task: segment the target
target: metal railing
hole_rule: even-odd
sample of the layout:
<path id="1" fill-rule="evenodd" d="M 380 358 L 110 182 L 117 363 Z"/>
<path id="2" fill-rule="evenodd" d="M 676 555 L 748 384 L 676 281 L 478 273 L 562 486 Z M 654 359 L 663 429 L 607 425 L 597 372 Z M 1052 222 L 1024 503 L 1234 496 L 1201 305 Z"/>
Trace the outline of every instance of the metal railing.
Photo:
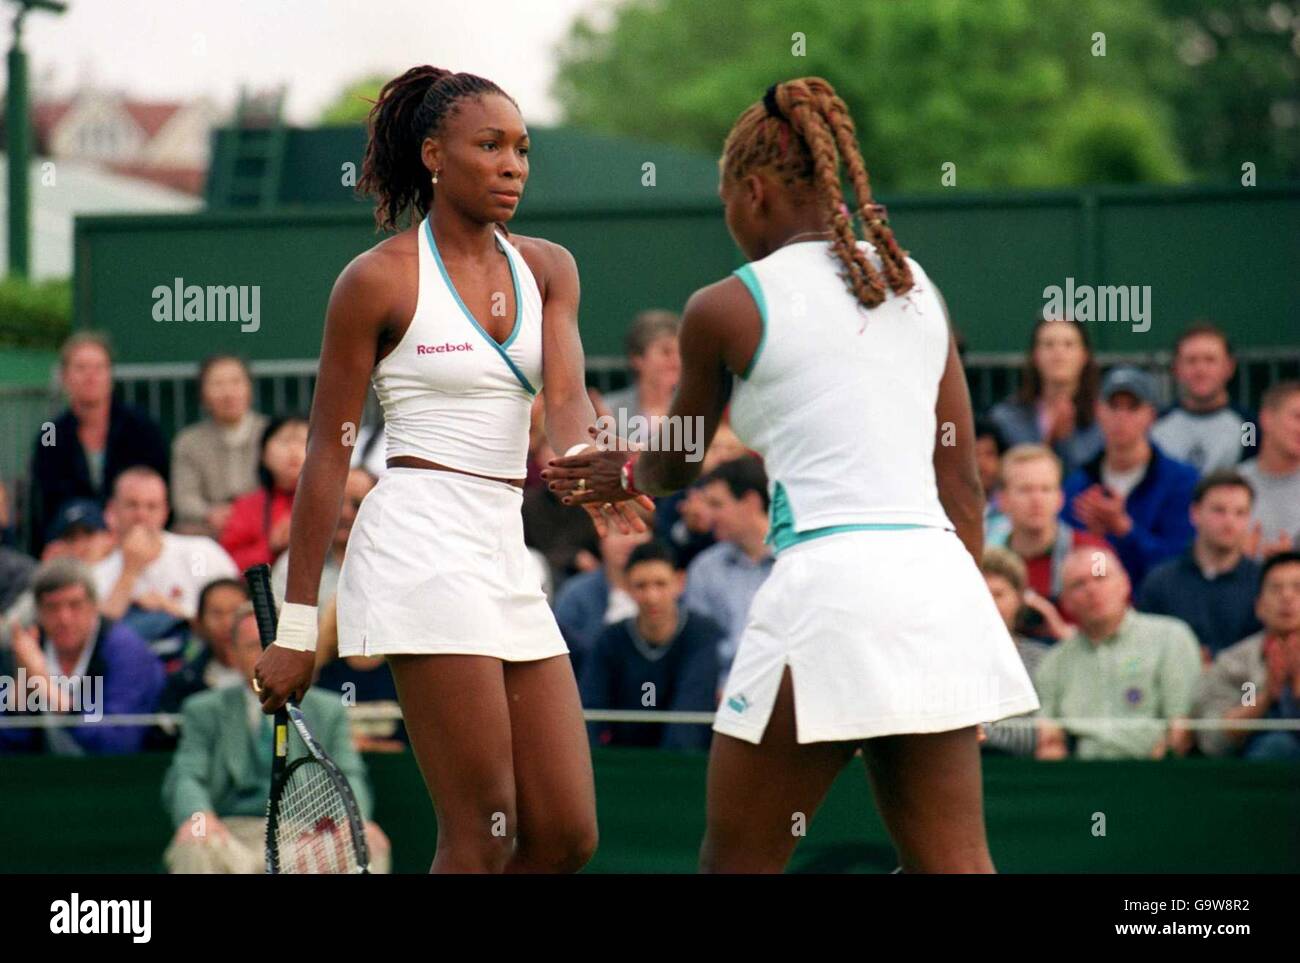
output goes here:
<path id="1" fill-rule="evenodd" d="M 146 410 L 170 437 L 202 418 L 197 381 L 199 366 L 197 362 L 119 364 L 113 369 L 119 397 Z M 252 361 L 255 408 L 273 416 L 308 410 L 318 367 L 316 359 Z M 1251 409 L 1257 408 L 1260 396 L 1269 384 L 1300 377 L 1300 348 L 1247 349 L 1238 353 L 1238 372 L 1229 389 L 1235 404 Z M 963 359 L 975 409 L 983 411 L 1019 388 L 1025 356 L 1015 352 L 968 352 Z M 0 412 L 7 427 L 52 417 L 62 405 L 55 371 L 47 387 L 0 387 Z M 1100 353 L 1097 360 L 1103 369 L 1120 363 L 1136 365 L 1156 374 L 1165 403 L 1173 400 L 1170 351 L 1135 353 Z M 604 392 L 624 387 L 630 380 L 626 360 L 615 356 L 591 356 L 586 359 L 588 384 Z M 0 462 L 0 474 L 11 478 L 12 458 Z M 378 417 L 372 394 L 367 404 L 367 418 Z"/>
<path id="2" fill-rule="evenodd" d="M 1106 717 L 1073 717 L 1051 718 L 1035 716 L 1017 716 L 997 721 L 998 727 L 1033 728 L 1044 722 L 1066 729 L 1110 728 L 1114 729 L 1147 728 L 1161 724 L 1168 726 L 1174 724 L 1189 731 L 1300 731 L 1300 719 L 1241 719 L 1203 718 L 1189 719 Z M 0 729 L 37 728 L 73 728 L 86 725 L 178 727 L 183 724 L 183 715 L 175 713 L 152 713 L 107 715 L 88 721 L 77 713 L 45 714 L 12 713 L 0 715 Z M 586 722 L 711 725 L 715 719 L 715 713 L 702 711 L 585 709 L 582 714 Z M 401 721 L 403 717 L 399 707 L 391 704 L 372 706 L 358 705 L 345 708 L 348 717 L 355 722 Z"/>
<path id="3" fill-rule="evenodd" d="M 29 467 L 35 441 L 44 424 L 54 419 L 65 406 L 56 367 L 52 367 L 46 386 L 0 386 L 0 481 L 8 488 L 11 513 L 17 522 L 19 545 L 28 544 L 27 513 Z M 119 398 L 148 412 L 169 439 L 203 417 L 198 390 L 199 362 L 177 363 L 126 363 L 113 366 L 115 393 Z M 308 413 L 317 376 L 317 359 L 251 361 L 249 366 L 253 381 L 253 408 L 270 416 Z M 586 358 L 587 382 L 604 393 L 624 386 L 628 379 L 626 361 L 620 357 L 595 356 Z M 373 424 L 379 420 L 379 404 L 373 392 L 368 393 L 362 424 Z"/>
<path id="4" fill-rule="evenodd" d="M 9 487 L 11 510 L 18 519 L 24 519 L 28 465 L 34 443 L 43 423 L 55 417 L 63 406 L 55 368 L 48 384 L 43 387 L 0 386 L 0 479 Z M 198 389 L 198 362 L 118 364 L 113 369 L 118 397 L 147 411 L 169 438 L 202 418 Z M 316 381 L 317 359 L 252 361 L 254 408 L 272 416 L 308 412 Z M 1234 403 L 1254 411 L 1265 388 L 1281 380 L 1300 378 L 1300 347 L 1248 349 L 1237 352 L 1238 371 L 1229 387 Z M 975 409 L 982 412 L 1018 389 L 1024 361 L 1023 353 L 968 352 L 963 359 Z M 1104 368 L 1121 363 L 1137 365 L 1156 374 L 1165 403 L 1173 399 L 1169 351 L 1135 353 L 1098 353 L 1098 363 Z M 586 359 L 587 383 L 605 393 L 627 385 L 629 374 L 624 357 L 592 355 Z M 362 422 L 371 424 L 379 419 L 377 399 L 370 392 Z"/>
<path id="5" fill-rule="evenodd" d="M 1281 381 L 1300 379 L 1300 347 L 1245 349 L 1236 352 L 1237 372 L 1228 386 L 1232 404 L 1250 411 L 1257 411 L 1262 394 L 1268 387 Z M 981 413 L 1015 392 L 1020 387 L 1025 359 L 1024 353 L 967 352 L 962 358 L 975 410 Z M 1103 371 L 1120 364 L 1134 365 L 1151 373 L 1157 380 L 1162 405 L 1173 404 L 1176 394 L 1171 371 L 1173 351 L 1138 352 L 1099 352 L 1095 358 Z"/>

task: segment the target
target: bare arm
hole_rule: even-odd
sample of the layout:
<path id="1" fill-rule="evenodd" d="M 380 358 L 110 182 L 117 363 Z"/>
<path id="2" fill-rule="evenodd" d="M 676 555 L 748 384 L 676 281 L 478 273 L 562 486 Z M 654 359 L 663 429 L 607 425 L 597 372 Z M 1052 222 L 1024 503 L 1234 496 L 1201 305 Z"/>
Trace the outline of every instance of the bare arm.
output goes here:
<path id="1" fill-rule="evenodd" d="M 100 611 L 110 619 L 119 619 L 127 612 L 134 598 L 136 584 L 143 571 L 159 557 L 162 545 L 161 535 L 137 524 L 131 527 L 123 536 L 120 548 L 121 566 L 118 579 L 100 604 Z M 155 604 L 144 604 L 141 598 L 140 608 L 155 608 Z"/>
<path id="2" fill-rule="evenodd" d="M 946 365 L 940 381 L 936 410 L 936 439 L 933 459 L 939 498 L 946 513 L 955 525 L 958 536 L 979 566 L 983 551 L 983 521 L 985 498 L 976 463 L 973 413 L 966 379 L 957 353 L 955 339 L 950 330 Z"/>
<path id="3" fill-rule="evenodd" d="M 134 593 L 135 583 L 140 573 L 138 569 L 128 569 L 124 561 L 121 573 L 113 587 L 100 604 L 99 608 L 101 613 L 107 618 L 115 620 L 122 618 L 129 607 Z"/>
<path id="4" fill-rule="evenodd" d="M 577 266 L 570 252 L 561 246 L 534 240 L 546 265 L 542 331 L 543 371 L 543 402 L 546 433 L 553 450 L 563 453 L 576 444 L 592 442 L 587 429 L 595 423 L 596 415 L 585 387 L 585 358 L 578 327 L 580 288 Z"/>
<path id="5" fill-rule="evenodd" d="M 355 259 L 337 280 L 329 302 L 309 429 L 307 454 L 295 496 L 290 531 L 289 561 L 284 602 L 312 606 L 316 605 L 321 571 L 337 526 L 352 448 L 356 438 L 368 380 L 387 321 L 393 290 L 393 253 L 376 249 Z M 255 673 L 264 712 L 274 712 L 289 698 L 301 699 L 313 676 L 315 653 L 273 644 L 261 655 Z"/>
<path id="6" fill-rule="evenodd" d="M 370 374 L 375 362 L 377 345 L 387 315 L 384 289 L 388 283 L 375 260 L 362 256 L 350 264 L 337 280 L 328 305 L 317 380 L 311 411 L 307 453 L 293 505 L 285 602 L 316 605 L 322 567 L 337 527 L 352 449 L 357 436 Z"/>
<path id="7" fill-rule="evenodd" d="M 733 276 L 695 292 L 685 306 L 679 338 L 682 358 L 682 378 L 666 420 L 661 425 L 659 443 L 637 457 L 633 488 L 652 495 L 664 495 L 685 488 L 699 475 L 704 454 L 710 444 L 730 396 L 731 373 L 745 370 L 761 339 L 762 322 L 758 309 L 743 283 Z M 550 487 L 565 503 L 585 505 L 629 497 L 620 485 L 623 460 L 614 452 L 597 452 L 553 459 L 542 475 Z M 669 431 L 672 444 L 665 444 L 664 430 Z M 581 491 L 575 487 L 580 479 L 585 485 Z"/>
<path id="8" fill-rule="evenodd" d="M 596 415 L 585 385 L 585 359 L 578 327 L 580 288 L 577 267 L 571 253 L 561 246 L 537 239 L 529 239 L 529 245 L 534 257 L 543 267 L 543 400 L 546 434 L 553 450 L 562 454 L 579 444 L 592 444 L 596 439 Z M 615 498 L 603 498 L 582 506 L 592 519 L 598 534 L 603 538 L 612 522 L 621 533 L 645 531 L 646 525 L 629 504 Z M 653 501 L 641 497 L 641 508 L 653 511 Z M 621 464 L 615 454 L 609 462 Z"/>

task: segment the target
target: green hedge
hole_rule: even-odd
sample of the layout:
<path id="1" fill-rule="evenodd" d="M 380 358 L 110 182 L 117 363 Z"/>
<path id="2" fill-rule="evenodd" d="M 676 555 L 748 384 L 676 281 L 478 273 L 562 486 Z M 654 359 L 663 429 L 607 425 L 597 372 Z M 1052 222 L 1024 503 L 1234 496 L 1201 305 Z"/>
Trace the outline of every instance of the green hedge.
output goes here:
<path id="1" fill-rule="evenodd" d="M 71 280 L 65 279 L 34 283 L 15 278 L 0 280 L 0 346 L 56 349 L 70 333 L 72 313 Z"/>

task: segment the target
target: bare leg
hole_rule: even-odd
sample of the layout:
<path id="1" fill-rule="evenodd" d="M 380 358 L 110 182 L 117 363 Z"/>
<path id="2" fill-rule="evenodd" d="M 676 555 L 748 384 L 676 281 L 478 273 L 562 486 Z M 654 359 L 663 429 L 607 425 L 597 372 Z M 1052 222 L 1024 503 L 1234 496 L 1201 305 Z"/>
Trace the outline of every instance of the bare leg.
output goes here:
<path id="1" fill-rule="evenodd" d="M 995 873 L 988 849 L 983 816 L 980 758 L 975 727 L 941 733 L 886 736 L 865 741 L 864 750 L 870 780 L 880 814 L 897 848 L 904 872 L 963 873 Z"/>
<path id="2" fill-rule="evenodd" d="M 437 850 L 430 872 L 500 872 L 505 868 L 512 851 L 517 830 L 511 730 L 502 662 L 489 656 L 449 655 L 392 655 L 388 659 L 396 685 L 407 731 L 436 813 L 438 824 Z"/>
<path id="3" fill-rule="evenodd" d="M 576 872 L 590 860 L 598 841 L 593 770 L 581 705 L 571 662 L 566 655 L 535 661 L 503 664 L 512 733 L 518 827 L 516 849 L 506 868 L 506 872 Z"/>
<path id="4" fill-rule="evenodd" d="M 856 748 L 854 743 L 833 742 L 798 744 L 796 740 L 793 683 L 787 666 L 762 741 L 758 746 L 717 732 L 714 736 L 708 771 L 707 826 L 701 853 L 702 872 L 734 873 L 779 872 L 785 868 L 798 842 L 797 825 L 810 823 L 831 785 Z"/>

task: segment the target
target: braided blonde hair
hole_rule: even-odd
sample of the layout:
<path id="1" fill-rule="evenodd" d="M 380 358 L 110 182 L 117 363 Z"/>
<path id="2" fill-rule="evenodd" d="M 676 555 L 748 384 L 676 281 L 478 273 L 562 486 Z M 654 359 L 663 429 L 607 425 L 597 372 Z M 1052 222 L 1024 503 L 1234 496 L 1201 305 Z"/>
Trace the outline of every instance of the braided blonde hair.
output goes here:
<path id="1" fill-rule="evenodd" d="M 889 226 L 884 207 L 873 200 L 868 175 L 857 144 L 854 124 L 845 104 L 827 81 L 819 77 L 805 77 L 774 85 L 774 100 L 783 117 L 772 117 L 761 100 L 742 112 L 726 139 L 720 165 L 723 181 L 730 184 L 756 169 L 772 171 L 786 186 L 811 185 L 833 229 L 832 251 L 842 264 L 841 276 L 857 300 L 868 309 L 883 302 L 889 289 L 900 295 L 910 290 L 914 282 L 906 258 L 907 252 L 899 247 Z M 858 238 L 841 189 L 840 163 L 846 168 L 857 202 L 856 214 L 882 262 L 880 272 L 857 244 Z"/>

